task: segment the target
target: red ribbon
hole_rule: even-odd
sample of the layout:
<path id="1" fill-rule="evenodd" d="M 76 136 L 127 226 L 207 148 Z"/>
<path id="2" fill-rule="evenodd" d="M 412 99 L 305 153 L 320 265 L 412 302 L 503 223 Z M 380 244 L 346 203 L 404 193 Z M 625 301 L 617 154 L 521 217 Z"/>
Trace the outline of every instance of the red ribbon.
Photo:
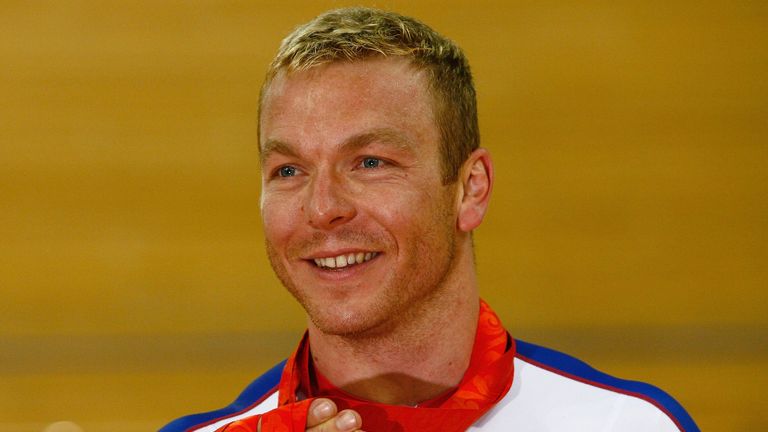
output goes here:
<path id="1" fill-rule="evenodd" d="M 457 388 L 450 393 L 416 407 L 388 405 L 358 399 L 335 388 L 318 374 L 319 386 L 312 385 L 310 380 L 309 343 L 306 335 L 295 352 L 289 359 L 283 372 L 279 388 L 279 408 L 262 415 L 262 432 L 304 432 L 309 404 L 315 397 L 328 397 L 336 403 L 340 410 L 350 408 L 356 410 L 362 417 L 364 430 L 377 432 L 392 431 L 426 431 L 457 432 L 466 430 L 501 399 L 511 387 L 515 352 L 514 340 L 509 336 L 496 315 L 485 302 L 481 301 L 478 326 L 469 366 Z M 257 431 L 258 416 L 231 423 L 218 431 L 237 432 Z"/>

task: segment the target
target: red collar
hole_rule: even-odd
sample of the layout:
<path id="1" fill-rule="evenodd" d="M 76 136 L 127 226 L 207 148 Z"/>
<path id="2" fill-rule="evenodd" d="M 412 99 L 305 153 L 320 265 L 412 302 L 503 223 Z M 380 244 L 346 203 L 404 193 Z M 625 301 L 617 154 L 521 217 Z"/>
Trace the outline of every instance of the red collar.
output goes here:
<path id="1" fill-rule="evenodd" d="M 314 372 L 309 360 L 309 342 L 306 333 L 295 353 L 288 360 L 279 385 L 279 407 L 305 399 L 321 396 L 330 398 L 336 402 L 340 409 L 353 408 L 361 414 L 364 429 L 379 431 L 409 431 L 413 430 L 464 431 L 501 399 L 511 387 L 513 374 L 513 361 L 515 354 L 514 340 L 509 336 L 496 315 L 485 302 L 481 300 L 478 326 L 469 366 L 457 388 L 433 399 L 422 403 L 417 408 L 382 404 L 358 399 L 333 386 L 327 379 Z"/>

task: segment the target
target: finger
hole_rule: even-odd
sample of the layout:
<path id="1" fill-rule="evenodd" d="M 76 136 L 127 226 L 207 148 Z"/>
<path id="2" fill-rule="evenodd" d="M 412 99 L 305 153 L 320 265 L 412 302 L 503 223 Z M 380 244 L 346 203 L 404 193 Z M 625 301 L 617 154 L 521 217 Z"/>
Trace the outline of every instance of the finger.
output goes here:
<path id="1" fill-rule="evenodd" d="M 337 408 L 334 402 L 329 399 L 323 398 L 318 398 L 311 403 L 308 413 L 306 427 L 309 428 L 316 426 L 333 418 L 333 417 L 337 412 Z"/>
<path id="2" fill-rule="evenodd" d="M 306 430 L 306 432 L 359 432 L 362 425 L 362 421 L 360 415 L 356 412 L 352 410 L 343 410 L 337 414 L 333 418 L 326 421 Z"/>
<path id="3" fill-rule="evenodd" d="M 336 428 L 339 432 L 348 432 L 355 431 L 359 430 L 362 425 L 362 421 L 360 415 L 356 411 L 352 410 L 343 410 L 336 416 L 334 420 L 334 424 Z"/>

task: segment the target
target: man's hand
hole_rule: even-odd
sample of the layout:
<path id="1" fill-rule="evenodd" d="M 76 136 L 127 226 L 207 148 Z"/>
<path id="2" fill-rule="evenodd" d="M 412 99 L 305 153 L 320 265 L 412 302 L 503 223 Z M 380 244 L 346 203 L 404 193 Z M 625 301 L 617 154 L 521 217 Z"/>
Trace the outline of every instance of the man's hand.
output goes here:
<path id="1" fill-rule="evenodd" d="M 306 432 L 365 432 L 360 429 L 362 425 L 362 421 L 360 415 L 356 412 L 352 410 L 344 410 L 339 412 L 334 402 L 329 399 L 324 398 L 320 398 L 313 401 L 310 406 L 307 417 Z M 258 431 L 261 432 L 261 420 L 259 418 Z"/>
<path id="2" fill-rule="evenodd" d="M 338 413 L 335 403 L 328 399 L 320 398 L 313 401 L 310 406 L 307 418 L 307 432 L 361 432 L 362 421 L 360 415 L 356 412 L 352 410 L 344 410 Z"/>

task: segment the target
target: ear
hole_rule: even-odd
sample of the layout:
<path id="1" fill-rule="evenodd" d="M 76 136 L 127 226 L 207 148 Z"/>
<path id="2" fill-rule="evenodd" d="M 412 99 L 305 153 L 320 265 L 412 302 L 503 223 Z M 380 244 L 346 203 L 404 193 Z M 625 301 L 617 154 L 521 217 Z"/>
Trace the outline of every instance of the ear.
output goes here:
<path id="1" fill-rule="evenodd" d="M 460 173 L 460 197 L 457 226 L 461 231 L 469 232 L 479 226 L 487 210 L 490 198 L 493 182 L 493 167 L 488 149 L 479 148 L 472 152 L 462 166 Z"/>

